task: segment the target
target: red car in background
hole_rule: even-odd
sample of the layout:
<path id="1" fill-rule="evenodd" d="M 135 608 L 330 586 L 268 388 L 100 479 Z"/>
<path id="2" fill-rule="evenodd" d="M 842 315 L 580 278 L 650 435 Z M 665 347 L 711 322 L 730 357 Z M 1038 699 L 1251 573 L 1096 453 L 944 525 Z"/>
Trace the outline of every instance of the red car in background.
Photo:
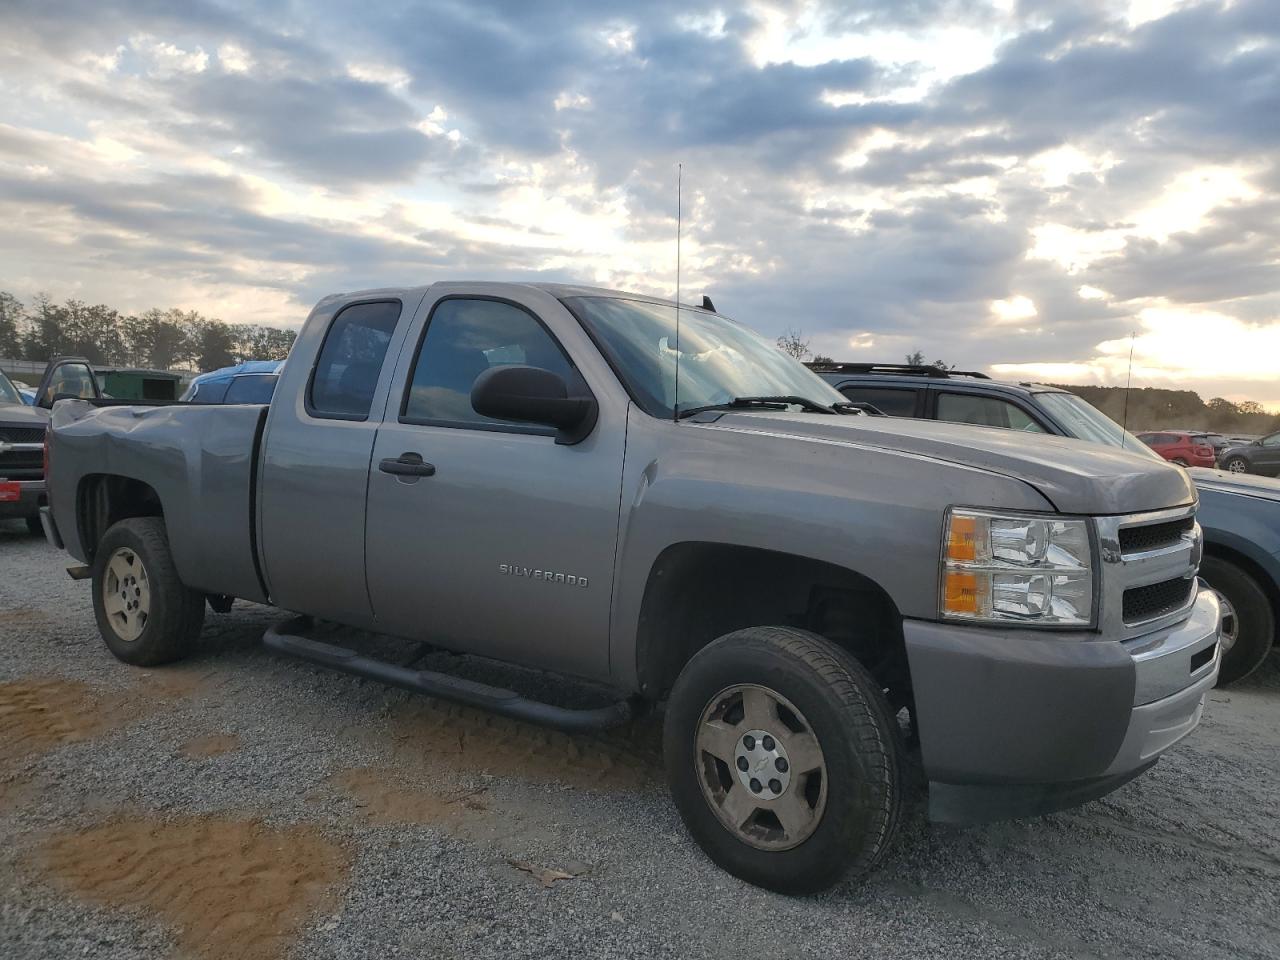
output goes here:
<path id="1" fill-rule="evenodd" d="M 1164 431 L 1141 433 L 1136 435 L 1153 450 L 1167 460 L 1182 466 L 1195 466 L 1212 468 L 1216 466 L 1216 457 L 1214 449 L 1206 435 L 1181 432 Z"/>

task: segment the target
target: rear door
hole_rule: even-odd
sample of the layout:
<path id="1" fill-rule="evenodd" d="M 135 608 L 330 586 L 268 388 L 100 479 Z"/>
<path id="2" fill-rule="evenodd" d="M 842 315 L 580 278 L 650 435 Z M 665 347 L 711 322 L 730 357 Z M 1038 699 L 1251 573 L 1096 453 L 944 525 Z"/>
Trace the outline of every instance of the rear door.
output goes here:
<path id="1" fill-rule="evenodd" d="M 942 421 L 1003 428 L 1033 433 L 1050 433 L 1038 416 L 1027 407 L 1008 399 L 969 392 L 952 391 L 939 387 L 934 387 L 934 419 Z"/>
<path id="2" fill-rule="evenodd" d="M 480 373 L 500 364 L 525 364 L 549 369 L 603 400 L 575 365 L 552 325 L 586 343 L 584 333 L 560 303 L 541 291 L 511 294 L 517 300 L 475 295 L 473 285 L 432 288 L 433 302 L 407 347 L 373 451 L 368 503 L 368 582 L 379 629 L 475 653 L 597 678 L 608 676 L 608 628 L 626 426 L 626 406 L 601 403 L 599 420 L 588 438 L 574 445 L 556 444 L 553 429 L 489 419 L 476 413 L 469 402 L 472 385 Z M 383 472 L 383 463 L 423 463 L 420 476 Z"/>
<path id="3" fill-rule="evenodd" d="M 372 611 L 365 582 L 364 523 L 370 459 L 394 365 L 407 325 L 423 295 L 420 290 L 408 304 L 400 297 L 382 297 L 359 301 L 325 300 L 315 310 L 293 352 L 296 357 L 316 357 L 312 365 L 286 363 L 268 418 L 263 442 L 257 511 L 265 576 L 275 605 L 358 626 L 372 624 Z"/>

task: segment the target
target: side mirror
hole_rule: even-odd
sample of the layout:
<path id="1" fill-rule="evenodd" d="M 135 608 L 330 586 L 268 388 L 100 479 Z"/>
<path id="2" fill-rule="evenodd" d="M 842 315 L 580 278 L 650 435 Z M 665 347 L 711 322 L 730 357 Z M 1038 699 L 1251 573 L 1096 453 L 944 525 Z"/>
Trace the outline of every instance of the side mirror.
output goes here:
<path id="1" fill-rule="evenodd" d="M 556 373 L 541 368 L 518 365 L 504 365 L 488 369 L 476 379 L 471 392 L 472 407 L 477 413 L 490 418 L 545 425 L 557 428 L 556 444 L 576 444 L 589 435 L 598 417 L 598 405 L 593 397 L 570 397 L 567 382 Z"/>

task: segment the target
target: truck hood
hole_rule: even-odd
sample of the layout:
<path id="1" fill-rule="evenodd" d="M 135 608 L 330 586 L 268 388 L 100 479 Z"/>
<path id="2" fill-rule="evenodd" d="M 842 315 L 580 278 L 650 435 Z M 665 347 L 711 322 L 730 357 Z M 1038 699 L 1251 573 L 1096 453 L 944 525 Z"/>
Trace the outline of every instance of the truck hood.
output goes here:
<path id="1" fill-rule="evenodd" d="M 1207 468 L 1192 468 L 1187 471 L 1198 488 L 1280 502 L 1280 480 L 1256 475 L 1238 474 Z"/>
<path id="2" fill-rule="evenodd" d="M 890 417 L 835 416 L 777 411 L 731 411 L 706 424 L 715 429 L 732 429 L 785 436 L 811 442 L 836 443 L 860 448 L 902 452 L 943 462 L 959 464 L 1023 480 L 1033 486 L 1062 513 L 1104 515 L 1150 511 L 1190 504 L 1197 496 L 1184 470 L 1137 453 L 1077 439 L 994 428 Z"/>
<path id="3" fill-rule="evenodd" d="M 28 406 L 24 404 L 0 404 L 0 425 L 27 428 L 47 428 L 50 418 L 50 411 L 44 408 Z"/>

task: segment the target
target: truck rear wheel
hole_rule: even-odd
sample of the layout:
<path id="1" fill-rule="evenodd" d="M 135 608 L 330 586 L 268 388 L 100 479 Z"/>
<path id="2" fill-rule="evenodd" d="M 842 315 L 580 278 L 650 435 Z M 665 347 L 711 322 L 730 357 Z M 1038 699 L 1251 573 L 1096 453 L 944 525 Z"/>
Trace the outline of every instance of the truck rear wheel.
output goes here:
<path id="1" fill-rule="evenodd" d="M 1276 637 L 1276 620 L 1269 598 L 1253 577 L 1236 565 L 1217 557 L 1204 557 L 1199 573 L 1218 594 L 1223 604 L 1222 649 L 1218 685 L 1224 686 L 1244 678 L 1263 663 Z"/>
<path id="2" fill-rule="evenodd" d="M 95 614 L 101 635 L 112 654 L 124 662 L 145 667 L 175 661 L 191 652 L 204 620 L 204 595 L 183 585 L 173 563 L 163 520 L 149 517 L 123 520 L 110 527 L 98 546 L 93 565 L 93 598 Z"/>
<path id="3" fill-rule="evenodd" d="M 664 752 L 668 779 L 675 803 L 693 837 L 713 861 L 742 880 L 783 893 L 812 893 L 828 887 L 847 873 L 862 874 L 878 864 L 896 833 L 901 808 L 900 735 L 879 685 L 853 657 L 824 638 L 800 629 L 758 626 L 728 634 L 699 651 L 682 670 L 671 693 L 664 726 Z"/>

